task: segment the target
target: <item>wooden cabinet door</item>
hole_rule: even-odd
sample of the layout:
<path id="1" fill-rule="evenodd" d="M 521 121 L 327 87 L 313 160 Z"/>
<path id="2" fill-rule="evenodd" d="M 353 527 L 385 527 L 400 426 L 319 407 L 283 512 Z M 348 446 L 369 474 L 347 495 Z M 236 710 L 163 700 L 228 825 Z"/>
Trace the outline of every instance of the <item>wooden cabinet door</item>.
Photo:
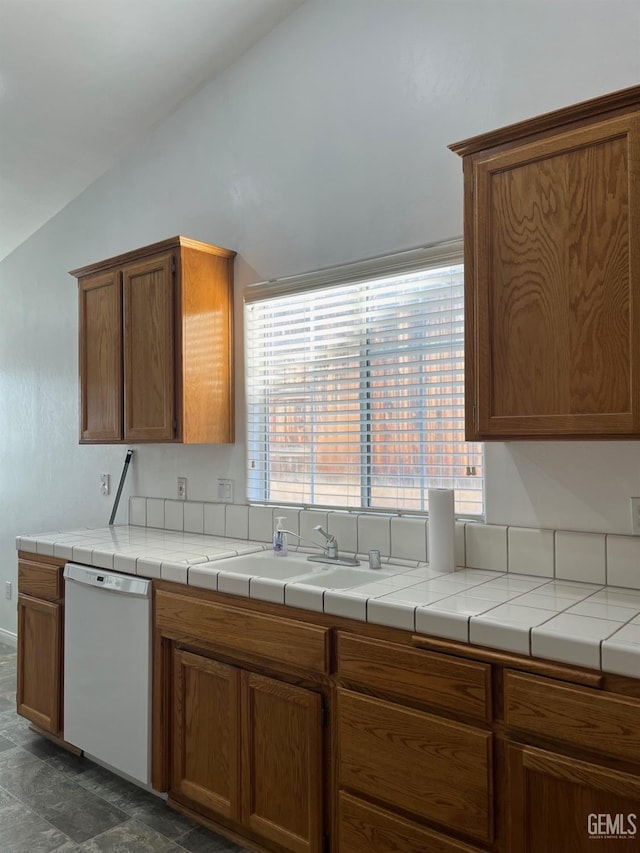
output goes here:
<path id="1" fill-rule="evenodd" d="M 606 853 L 640 851 L 640 778 L 635 776 L 530 747 L 511 745 L 509 749 L 509 853 L 550 853 L 555 850 L 564 853 L 591 853 L 596 850 Z"/>
<path id="2" fill-rule="evenodd" d="M 123 269 L 124 327 L 124 440 L 164 441 L 173 439 L 176 431 L 175 382 L 175 331 L 174 327 L 175 303 L 173 272 L 174 261 L 171 253 L 127 265 Z"/>
<path id="3" fill-rule="evenodd" d="M 242 736 L 242 822 L 265 838 L 297 853 L 318 853 L 322 844 L 322 710 L 321 697 L 311 691 L 248 672 L 242 672 L 243 729 Z"/>
<path id="4" fill-rule="evenodd" d="M 120 274 L 114 270 L 79 279 L 79 358 L 80 388 L 80 438 L 81 442 L 98 441 L 103 442 L 116 441 L 122 438 L 122 308 Z"/>
<path id="5" fill-rule="evenodd" d="M 472 235 L 473 251 L 465 255 L 467 281 L 466 372 L 469 439 L 551 435 L 630 435 L 640 433 L 640 332 L 640 248 L 640 116 L 629 115 L 473 156 L 467 168 L 467 234 Z"/>
<path id="6" fill-rule="evenodd" d="M 61 731 L 61 696 L 62 632 L 62 606 L 58 603 L 46 601 L 20 594 L 18 600 L 17 697 L 17 712 L 44 730 L 58 735 Z"/>
<path id="7" fill-rule="evenodd" d="M 171 780 L 172 791 L 225 817 L 235 819 L 239 817 L 239 778 L 240 760 L 239 737 L 240 691 L 240 671 L 231 666 L 180 650 L 175 650 L 173 661 L 173 702 Z"/>

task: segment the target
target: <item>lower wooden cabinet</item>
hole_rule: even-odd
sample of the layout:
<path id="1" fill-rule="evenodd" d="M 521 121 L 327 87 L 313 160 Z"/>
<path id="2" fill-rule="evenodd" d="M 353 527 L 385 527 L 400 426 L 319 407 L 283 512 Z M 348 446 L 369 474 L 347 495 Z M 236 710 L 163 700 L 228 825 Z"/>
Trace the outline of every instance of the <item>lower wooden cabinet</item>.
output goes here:
<path id="1" fill-rule="evenodd" d="M 624 851 L 640 851 L 640 777 L 529 746 L 511 745 L 508 751 L 509 781 L 509 853 L 591 853 L 595 850 L 605 853 L 620 853 Z"/>
<path id="2" fill-rule="evenodd" d="M 640 682 L 523 658 L 519 664 L 515 656 L 447 645 L 425 654 L 412 647 L 413 638 L 396 630 L 367 628 L 341 620 L 337 632 L 329 619 L 262 602 L 247 601 L 154 580 L 154 786 L 178 809 L 260 849 L 296 853 L 501 853 L 616 853 L 640 849 Z M 63 561 L 20 552 L 18 579 L 18 713 L 53 735 L 63 738 Z M 331 710 L 332 726 L 327 729 L 326 710 Z"/>
<path id="3" fill-rule="evenodd" d="M 43 600 L 20 594 L 18 598 L 18 639 L 17 712 L 44 730 L 57 735 L 62 731 L 62 704 L 61 675 L 63 627 L 61 603 Z"/>
<path id="4" fill-rule="evenodd" d="M 516 853 L 640 852 L 640 836 L 634 830 L 640 814 L 640 693 L 637 682 L 530 659 L 437 641 L 433 650 L 424 653 L 408 633 L 307 614 L 267 602 L 244 601 L 207 590 L 186 588 L 160 580 L 154 582 L 155 656 L 154 703 L 154 786 L 168 792 L 171 805 L 251 846 L 281 853 Z M 326 729 L 324 702 L 332 720 Z"/>
<path id="5" fill-rule="evenodd" d="M 64 606 L 63 563 L 54 559 L 49 560 L 34 555 L 32 559 L 21 555 L 18 562 L 17 655 L 17 689 L 16 704 L 17 712 L 45 731 L 60 737 L 63 727 L 63 666 Z"/>
<path id="6" fill-rule="evenodd" d="M 322 698 L 317 693 L 177 648 L 173 651 L 173 708 L 171 728 L 170 794 L 196 810 L 200 806 L 211 812 L 248 828 L 256 835 L 295 853 L 319 853 L 322 847 L 323 807 L 322 737 Z"/>

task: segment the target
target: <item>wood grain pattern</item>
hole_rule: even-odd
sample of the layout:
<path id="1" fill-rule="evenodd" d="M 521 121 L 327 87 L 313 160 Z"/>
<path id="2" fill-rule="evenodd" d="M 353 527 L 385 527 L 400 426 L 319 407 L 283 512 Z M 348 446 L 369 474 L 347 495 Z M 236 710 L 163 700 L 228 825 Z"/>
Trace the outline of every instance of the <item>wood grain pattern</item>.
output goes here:
<path id="1" fill-rule="evenodd" d="M 181 358 L 181 372 L 183 412 L 183 441 L 187 443 L 228 443 L 234 441 L 233 300 L 233 286 L 232 267 L 227 258 L 183 247 L 181 254 L 181 344 L 178 348 Z"/>
<path id="2" fill-rule="evenodd" d="M 151 785 L 155 791 L 164 792 L 170 788 L 170 768 L 172 760 L 172 738 L 171 725 L 173 698 L 173 647 L 170 641 L 163 637 L 160 631 L 153 627 L 152 680 Z"/>
<path id="3" fill-rule="evenodd" d="M 533 734 L 586 749 L 590 751 L 629 761 L 640 762 L 640 700 L 614 695 L 556 682 L 528 674 L 506 671 L 504 679 L 504 707 L 505 723 L 509 728 Z"/>
<path id="4" fill-rule="evenodd" d="M 18 565 L 18 592 L 38 598 L 54 601 L 61 599 L 64 591 L 64 584 L 62 576 L 62 568 L 58 566 L 53 566 L 28 560 L 20 559 Z"/>
<path id="5" fill-rule="evenodd" d="M 229 443 L 234 441 L 233 268 L 234 251 L 182 237 L 177 237 L 74 270 L 80 284 L 80 368 L 81 442 L 86 443 L 142 442 Z"/>
<path id="6" fill-rule="evenodd" d="M 423 635 L 412 635 L 411 642 L 417 648 L 438 651 L 464 658 L 489 662 L 497 665 L 523 670 L 557 679 L 600 689 L 604 687 L 606 676 L 601 672 L 565 666 L 554 662 L 497 651 Z"/>
<path id="7" fill-rule="evenodd" d="M 243 822 L 260 835 L 296 853 L 320 853 L 322 832 L 322 739 L 321 698 L 319 694 L 252 673 L 242 672 L 243 715 L 242 754 L 243 782 Z"/>
<path id="8" fill-rule="evenodd" d="M 463 157 L 465 204 L 465 435 L 468 440 L 559 437 L 620 438 L 640 435 L 640 374 L 635 368 L 640 358 L 640 301 L 634 287 L 640 273 L 640 87 L 634 87 L 449 146 Z"/>
<path id="9" fill-rule="evenodd" d="M 491 720 L 491 665 L 457 659 L 452 657 L 423 651 L 416 651 L 397 645 L 339 632 L 337 639 L 338 676 L 353 685 L 368 687 L 397 695 L 402 698 L 413 699 L 434 707 L 469 715 L 487 722 Z"/>
<path id="10" fill-rule="evenodd" d="M 637 698 L 629 700 L 620 693 L 637 689 L 635 680 L 614 680 L 616 694 L 606 693 L 608 676 L 604 674 L 320 614 L 293 610 L 284 606 L 182 587 L 165 581 L 154 581 L 154 595 L 158 600 L 156 642 L 163 650 L 155 667 L 154 700 L 171 704 L 161 682 L 167 679 L 166 652 L 183 643 L 208 655 L 254 667 L 264 674 L 242 672 L 241 707 L 241 800 L 251 794 L 251 804 L 244 807 L 250 823 L 226 818 L 176 791 L 171 792 L 172 804 L 208 825 L 219 815 L 221 831 L 270 850 L 299 849 L 304 843 L 304 817 L 283 811 L 290 794 L 281 797 L 271 769 L 290 746 L 282 762 L 284 791 L 306 783 L 306 750 L 318 737 L 326 746 L 316 776 L 319 787 L 326 780 L 324 826 L 332 829 L 331 845 L 345 853 L 414 853 L 425 851 L 448 853 L 477 853 L 474 843 L 495 853 L 525 853 L 530 849 L 517 815 L 526 813 L 537 853 L 542 853 L 541 841 L 555 838 L 547 825 L 585 827 L 584 802 L 594 811 L 627 808 L 626 793 L 634 795 L 640 776 L 627 770 L 637 758 L 601 752 L 601 764 L 585 761 L 596 740 L 606 742 L 614 728 L 602 725 L 600 697 L 624 706 L 631 729 L 619 742 L 634 744 L 640 732 Z M 424 644 L 453 674 L 458 663 L 484 663 L 494 670 L 495 719 L 490 730 L 450 720 L 457 709 L 440 708 L 432 713 L 401 704 L 423 702 L 412 697 L 409 662 Z M 544 685 L 536 699 L 546 705 L 543 714 L 523 696 L 518 712 L 541 719 L 537 730 L 501 722 L 502 705 L 508 703 L 503 683 L 526 674 L 501 670 L 509 665 L 548 677 L 525 676 Z M 366 690 L 385 692 L 383 684 L 387 672 L 398 701 L 375 698 L 339 688 L 341 654 L 337 653 L 338 679 L 330 678 L 332 626 L 340 630 L 337 649 L 353 650 L 354 675 Z M 304 703 L 288 705 L 291 690 L 329 699 L 333 723 L 324 739 L 308 721 Z M 568 756 L 529 747 L 519 775 L 507 774 L 508 737 L 540 744 L 555 740 Z M 324 631 L 318 670 L 306 670 L 300 664 L 306 657 L 306 636 L 288 632 L 291 624 Z M 585 733 L 588 744 L 565 739 L 565 694 L 558 700 L 557 686 L 580 698 L 584 723 L 566 710 L 570 724 Z M 154 755 L 160 755 L 163 740 L 176 718 L 171 706 L 163 715 L 154 706 Z M 575 846 L 575 833 L 565 850 L 586 853 L 594 848 Z M 397 648 L 400 673 L 393 673 L 391 658 Z M 520 831 L 518 844 L 510 846 L 510 832 Z M 276 673 L 298 684 L 283 683 L 269 676 Z M 420 686 L 425 670 L 420 663 L 415 672 Z M 404 680 L 409 679 L 406 696 L 399 693 Z M 192 610 L 184 601 L 207 607 Z M 295 806 L 312 801 L 304 794 Z M 235 611 L 241 611 L 246 619 L 235 621 Z M 245 635 L 257 641 L 245 648 Z M 275 621 L 253 622 L 252 615 Z M 227 623 L 220 610 L 233 618 Z"/>
<path id="11" fill-rule="evenodd" d="M 21 549 L 17 552 L 19 560 L 26 560 L 35 563 L 43 563 L 55 567 L 64 567 L 67 561 L 66 559 L 58 558 L 47 555 L 39 554 Z"/>
<path id="12" fill-rule="evenodd" d="M 238 818 L 240 814 L 240 757 L 239 734 L 240 696 L 240 672 L 236 668 L 177 649 L 174 653 L 173 688 L 173 733 L 171 775 L 171 790 L 228 818 Z"/>
<path id="13" fill-rule="evenodd" d="M 96 262 L 71 270 L 69 274 L 77 278 L 90 275 L 117 267 L 121 267 L 144 258 L 166 253 L 184 247 L 232 260 L 237 255 L 234 251 L 204 242 L 188 238 L 183 235 L 173 237 Z"/>
<path id="14" fill-rule="evenodd" d="M 339 834 L 338 845 L 340 853 L 426 853 L 481 853 L 480 849 L 442 835 L 381 808 L 373 805 L 344 792 L 339 792 Z"/>
<path id="15" fill-rule="evenodd" d="M 607 838 L 592 837 L 589 832 L 593 818 L 600 814 L 622 817 L 621 827 L 628 828 L 627 815 L 637 815 L 640 798 L 640 779 L 634 776 L 529 747 L 511 745 L 508 752 L 509 786 L 511 794 L 511 810 L 509 824 L 509 853 L 548 853 L 555 850 L 570 853 L 589 853 L 595 848 L 611 853 L 622 850 L 635 851 L 640 850 L 640 840 L 636 832 L 635 837 Z"/>
<path id="16" fill-rule="evenodd" d="M 116 441 L 122 438 L 122 356 L 121 293 L 120 274 L 116 269 L 81 278 L 79 282 L 79 321 L 80 435 L 81 441 Z"/>
<path id="17" fill-rule="evenodd" d="M 251 611 L 158 590 L 155 596 L 155 617 L 157 627 L 207 641 L 223 649 L 250 653 L 280 664 L 286 664 L 318 673 L 327 672 L 329 663 L 328 642 L 329 629 L 281 617 L 265 615 Z"/>
<path id="18" fill-rule="evenodd" d="M 171 440 L 174 435 L 175 371 L 174 362 L 175 343 L 174 336 L 174 295 L 171 253 L 123 267 L 124 344 L 124 440 Z"/>
<path id="19" fill-rule="evenodd" d="M 339 688 L 338 701 L 340 788 L 358 792 L 446 827 L 456 827 L 460 833 L 482 841 L 490 841 L 492 837 L 492 737 L 490 733 L 381 700 L 362 696 Z"/>
<path id="20" fill-rule="evenodd" d="M 33 722 L 42 729 L 56 735 L 61 732 L 62 683 L 61 678 L 62 656 L 62 604 L 37 599 L 20 593 L 18 600 L 17 695 L 17 712 Z"/>
<path id="21" fill-rule="evenodd" d="M 477 158 L 474 164 L 476 183 L 474 205 L 476 222 L 475 285 L 476 289 L 478 430 L 493 436 L 543 432 L 631 434 L 639 429 L 633 365 L 637 347 L 629 334 L 638 308 L 633 299 L 631 243 L 637 204 L 631 205 L 630 189 L 638 188 L 636 147 L 640 138 L 638 120 L 624 117 L 545 140 L 526 143 L 500 153 Z"/>

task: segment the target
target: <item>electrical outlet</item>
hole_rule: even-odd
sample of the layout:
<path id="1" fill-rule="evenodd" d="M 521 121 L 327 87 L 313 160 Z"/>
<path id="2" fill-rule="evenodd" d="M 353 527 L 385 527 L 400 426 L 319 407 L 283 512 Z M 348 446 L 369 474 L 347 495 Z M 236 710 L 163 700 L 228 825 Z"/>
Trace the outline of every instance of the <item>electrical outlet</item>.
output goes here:
<path id="1" fill-rule="evenodd" d="M 632 535 L 640 535 L 640 497 L 631 497 L 630 500 L 631 524 L 631 531 Z"/>
<path id="2" fill-rule="evenodd" d="M 187 477 L 178 477 L 177 482 L 177 496 L 179 500 L 186 500 L 187 496 Z"/>
<path id="3" fill-rule="evenodd" d="M 102 473 L 100 476 L 100 490 L 102 495 L 110 495 L 110 475 L 107 473 Z"/>
<path id="4" fill-rule="evenodd" d="M 12 596 L 12 584 L 10 581 L 6 581 L 5 584 L 5 596 L 7 600 L 11 600 Z"/>
<path id="5" fill-rule="evenodd" d="M 219 502 L 233 503 L 233 489 L 234 481 L 231 479 L 226 479 L 218 478 L 218 489 L 217 493 Z"/>

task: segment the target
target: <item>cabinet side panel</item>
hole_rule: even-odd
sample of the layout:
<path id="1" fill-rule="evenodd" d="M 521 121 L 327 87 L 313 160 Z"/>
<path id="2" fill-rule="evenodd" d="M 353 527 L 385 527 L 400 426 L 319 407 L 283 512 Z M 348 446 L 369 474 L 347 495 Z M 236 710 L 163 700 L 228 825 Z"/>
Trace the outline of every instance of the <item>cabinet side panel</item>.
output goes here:
<path id="1" fill-rule="evenodd" d="M 121 292 L 119 273 L 113 271 L 79 280 L 79 359 L 80 381 L 80 438 L 84 441 L 116 441 L 122 438 L 122 347 Z"/>
<path id="2" fill-rule="evenodd" d="M 229 443 L 234 441 L 233 348 L 233 260 L 184 247 L 181 252 L 182 366 L 182 396 L 183 442 L 188 443 Z"/>

